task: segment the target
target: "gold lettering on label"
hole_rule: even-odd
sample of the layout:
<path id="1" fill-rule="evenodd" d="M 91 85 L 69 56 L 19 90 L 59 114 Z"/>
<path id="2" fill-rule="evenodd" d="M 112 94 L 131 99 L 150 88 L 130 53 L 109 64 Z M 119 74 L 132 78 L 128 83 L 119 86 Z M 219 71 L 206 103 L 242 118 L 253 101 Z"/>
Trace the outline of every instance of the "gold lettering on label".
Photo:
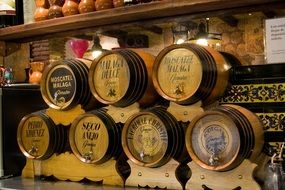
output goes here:
<path id="1" fill-rule="evenodd" d="M 59 82 L 57 83 L 53 83 L 53 87 L 54 89 L 59 88 L 67 88 L 72 86 L 71 83 L 72 82 Z"/>
<path id="2" fill-rule="evenodd" d="M 82 146 L 83 149 L 87 147 L 90 147 L 91 149 L 96 146 L 96 143 L 94 141 L 96 140 L 99 138 L 99 132 L 101 125 L 100 123 L 88 122 L 83 122 L 81 129 L 84 131 L 81 138 L 85 140 Z M 91 141 L 93 141 L 94 142 L 90 142 Z"/>
<path id="3" fill-rule="evenodd" d="M 29 121 L 28 124 L 26 132 L 26 136 L 27 138 L 42 137 L 44 136 L 45 129 L 43 129 L 43 121 Z"/>
<path id="4" fill-rule="evenodd" d="M 163 63 L 168 65 L 167 67 L 167 71 L 170 72 L 189 72 L 190 70 L 190 66 L 193 62 L 193 55 L 177 56 L 176 56 L 170 55 L 172 56 L 168 56 L 164 57 L 164 61 Z"/>
<path id="5" fill-rule="evenodd" d="M 139 127 L 142 133 L 143 129 L 144 130 L 143 126 L 146 125 L 156 129 L 159 133 L 161 138 L 167 138 L 167 134 L 166 133 L 165 128 L 158 120 L 150 118 L 145 117 L 141 117 L 143 118 L 138 119 L 131 123 L 131 125 L 129 127 L 128 134 L 127 138 L 129 139 L 133 139 L 133 136 L 135 132 L 136 132 Z"/>
<path id="6" fill-rule="evenodd" d="M 45 129 L 32 129 L 30 130 L 26 130 L 26 137 L 28 138 L 43 137 L 44 135 Z"/>
<path id="7" fill-rule="evenodd" d="M 187 73 L 191 71 L 191 65 L 193 62 L 193 55 L 176 56 L 172 55 L 170 56 L 166 56 L 163 63 L 167 64 L 166 72 L 170 73 L 169 78 L 169 80 L 171 83 L 181 85 L 178 87 L 177 86 L 175 93 L 178 94 L 183 94 L 183 90 L 181 90 L 181 86 L 184 86 L 183 82 L 180 81 L 184 81 L 188 79 L 187 74 Z M 177 90 L 177 88 L 179 88 L 179 90 Z"/>
<path id="8" fill-rule="evenodd" d="M 63 82 L 69 81 L 73 81 L 73 79 L 72 75 L 67 75 L 65 76 L 58 76 L 52 77 L 50 78 L 50 82 L 54 83 Z"/>
<path id="9" fill-rule="evenodd" d="M 72 82 L 73 80 L 73 79 L 72 75 L 64 75 L 62 76 L 55 76 L 50 78 L 50 82 L 52 83 L 52 88 L 56 89 L 59 88 L 67 88 L 72 86 L 71 80 Z"/>
<path id="10" fill-rule="evenodd" d="M 99 61 L 99 66 L 102 71 L 101 72 L 101 79 L 118 78 L 120 73 L 120 68 L 123 68 L 124 66 L 124 61 L 123 59 L 118 57 L 114 58 L 107 59 L 106 57 Z"/>

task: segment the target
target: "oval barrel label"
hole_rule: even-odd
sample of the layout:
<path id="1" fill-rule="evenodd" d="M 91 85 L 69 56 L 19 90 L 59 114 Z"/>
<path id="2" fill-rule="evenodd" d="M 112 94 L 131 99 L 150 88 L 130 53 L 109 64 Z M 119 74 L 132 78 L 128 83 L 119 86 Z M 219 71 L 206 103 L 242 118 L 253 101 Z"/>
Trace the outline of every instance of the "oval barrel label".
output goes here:
<path id="1" fill-rule="evenodd" d="M 48 149 L 50 141 L 50 139 L 48 127 L 45 121 L 40 117 L 34 116 L 30 116 L 24 123 L 21 130 L 21 138 L 23 146 L 23 147 L 27 153 L 31 156 L 36 157 L 40 157 L 44 155 Z"/>
<path id="2" fill-rule="evenodd" d="M 229 139 L 227 131 L 224 128 L 217 124 L 213 124 L 208 126 L 205 128 L 201 137 L 202 142 L 203 144 L 203 148 L 211 155 L 219 155 L 223 153 L 228 145 L 228 141 Z"/>
<path id="3" fill-rule="evenodd" d="M 75 76 L 73 72 L 68 66 L 64 65 L 57 65 L 49 71 L 46 82 L 47 89 L 47 93 L 50 100 L 53 104 L 59 107 L 63 107 L 70 104 L 72 102 L 76 92 L 76 81 Z"/>
<path id="4" fill-rule="evenodd" d="M 223 165 L 227 163 L 233 159 L 236 155 L 239 149 L 240 144 L 239 137 L 239 133 L 237 128 L 234 122 L 230 119 L 221 115 L 215 114 L 206 115 L 199 120 L 195 125 L 193 129 L 191 138 L 192 142 L 192 147 L 195 153 L 199 159 L 203 162 L 208 165 L 215 166 Z"/>
<path id="5" fill-rule="evenodd" d="M 128 89 L 129 85 L 130 77 L 130 71 L 127 63 L 125 59 L 125 58 L 118 54 L 108 54 L 110 55 L 103 56 L 98 62 L 94 71 L 93 81 L 95 81 L 94 84 L 96 91 L 100 97 L 106 101 L 111 102 L 116 102 L 122 99 L 122 98 L 126 93 Z"/>
<path id="6" fill-rule="evenodd" d="M 166 152 L 168 145 L 168 134 L 163 122 L 158 118 L 152 115 L 146 115 L 148 114 L 136 117 L 132 120 L 128 126 L 126 134 L 127 146 L 134 158 L 142 162 L 147 163 L 152 163 L 161 159 L 162 159 Z"/>
<path id="7" fill-rule="evenodd" d="M 177 48 L 166 53 L 160 62 L 157 71 L 157 80 L 159 84 L 160 88 L 167 96 L 177 100 L 189 97 L 195 93 L 200 85 L 202 78 L 202 65 L 198 56 L 191 51 L 187 49 L 183 48 Z"/>
<path id="8" fill-rule="evenodd" d="M 105 125 L 102 121 L 101 119 L 96 116 L 88 116 L 84 117 L 77 123 L 76 128 L 74 131 L 74 140 L 76 148 L 77 149 L 80 156 L 86 160 L 92 162 L 98 161 L 103 158 L 106 154 L 108 149 L 109 143 L 109 137 L 107 129 Z"/>

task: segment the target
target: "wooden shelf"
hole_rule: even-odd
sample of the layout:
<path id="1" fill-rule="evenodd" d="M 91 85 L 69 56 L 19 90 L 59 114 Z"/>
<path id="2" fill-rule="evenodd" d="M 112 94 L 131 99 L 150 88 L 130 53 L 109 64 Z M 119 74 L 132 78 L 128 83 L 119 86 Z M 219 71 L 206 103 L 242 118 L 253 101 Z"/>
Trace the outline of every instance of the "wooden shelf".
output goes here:
<path id="1" fill-rule="evenodd" d="M 218 12 L 222 13 L 237 10 L 255 10 L 262 9 L 266 10 L 269 6 L 276 8 L 285 8 L 285 2 L 281 0 L 209 0 L 166 0 L 162 1 L 159 1 L 132 6 L 123 7 L 83 14 L 59 18 L 27 24 L 9 27 L 0 29 L 0 41 L 14 41 L 18 42 L 25 41 L 31 41 L 38 38 L 42 39 L 57 36 L 66 36 L 72 31 L 77 31 L 95 27 L 102 27 L 116 24 L 119 26 L 123 23 L 139 22 L 142 23 L 148 21 L 186 15 L 209 14 L 214 15 L 213 12 Z"/>

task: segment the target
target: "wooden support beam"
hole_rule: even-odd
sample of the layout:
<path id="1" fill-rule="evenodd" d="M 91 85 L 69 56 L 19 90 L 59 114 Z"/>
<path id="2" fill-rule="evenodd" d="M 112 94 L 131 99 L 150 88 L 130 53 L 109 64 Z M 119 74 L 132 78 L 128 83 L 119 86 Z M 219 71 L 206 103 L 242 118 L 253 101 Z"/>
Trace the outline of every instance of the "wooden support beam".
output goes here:
<path id="1" fill-rule="evenodd" d="M 140 27 L 144 30 L 149 31 L 156 34 L 162 34 L 163 33 L 163 29 L 160 27 L 154 25 L 148 26 L 150 25 L 137 25 Z"/>
<path id="2" fill-rule="evenodd" d="M 102 34 L 106 36 L 108 36 L 120 39 L 125 39 L 126 35 L 127 37 L 128 32 L 121 30 L 117 29 L 115 30 L 109 29 L 111 30 L 108 30 L 100 32 Z"/>
<path id="3" fill-rule="evenodd" d="M 238 19 L 237 19 L 233 16 L 223 16 L 219 17 L 219 18 L 230 26 L 235 27 L 238 25 Z"/>
<path id="4" fill-rule="evenodd" d="M 15 52 L 20 49 L 20 44 L 18 43 L 7 43 L 3 41 L 0 41 L 0 55 L 4 57 L 9 55 Z"/>

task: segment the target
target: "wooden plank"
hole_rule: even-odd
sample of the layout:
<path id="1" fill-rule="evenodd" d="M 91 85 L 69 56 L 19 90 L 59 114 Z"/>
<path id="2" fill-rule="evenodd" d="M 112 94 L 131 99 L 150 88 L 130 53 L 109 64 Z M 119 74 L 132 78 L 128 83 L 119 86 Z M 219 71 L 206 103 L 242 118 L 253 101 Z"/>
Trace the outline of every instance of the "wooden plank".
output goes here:
<path id="1" fill-rule="evenodd" d="M 245 159 L 239 166 L 231 170 L 223 172 L 218 172 L 210 170 L 207 170 L 201 167 L 194 162 L 191 162 L 187 165 L 190 167 L 192 174 L 190 180 L 187 182 L 186 189 L 203 189 L 217 189 L 221 190 L 242 189 L 261 190 L 261 188 L 258 184 L 253 177 L 253 172 L 257 165 L 258 164 L 252 163 L 249 159 Z M 207 186 L 209 188 L 203 188 Z"/>
<path id="2" fill-rule="evenodd" d="M 249 6 L 256 7 L 254 6 L 264 4 L 269 6 L 279 3 L 285 6 L 285 2 L 282 0 L 234 0 L 236 1 L 228 0 L 191 0 L 193 1 L 185 0 L 167 0 L 163 1 L 141 4 L 142 5 L 120 7 L 108 10 L 97 11 L 89 13 L 70 16 L 32 23 L 0 29 L 0 40 L 8 41 L 17 40 L 25 38 L 36 37 L 57 33 L 73 30 L 83 29 L 92 27 L 123 23 L 153 19 L 177 16 L 187 14 L 195 14 L 210 11 L 216 11 L 225 9 L 238 8 Z"/>

